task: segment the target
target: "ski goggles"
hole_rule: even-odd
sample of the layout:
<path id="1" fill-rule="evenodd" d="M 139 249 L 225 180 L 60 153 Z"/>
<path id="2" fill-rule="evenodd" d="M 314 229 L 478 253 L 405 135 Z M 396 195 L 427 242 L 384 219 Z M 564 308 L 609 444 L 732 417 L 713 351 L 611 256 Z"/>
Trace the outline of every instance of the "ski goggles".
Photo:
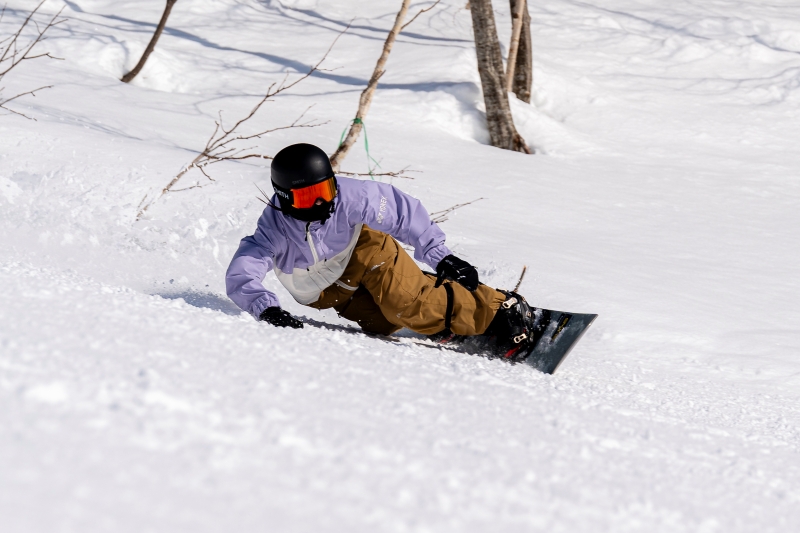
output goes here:
<path id="1" fill-rule="evenodd" d="M 307 209 L 313 207 L 318 199 L 328 202 L 332 201 L 336 195 L 336 189 L 335 178 L 331 177 L 322 182 L 309 186 L 297 189 L 291 189 L 292 199 L 292 207 L 299 209 Z"/>

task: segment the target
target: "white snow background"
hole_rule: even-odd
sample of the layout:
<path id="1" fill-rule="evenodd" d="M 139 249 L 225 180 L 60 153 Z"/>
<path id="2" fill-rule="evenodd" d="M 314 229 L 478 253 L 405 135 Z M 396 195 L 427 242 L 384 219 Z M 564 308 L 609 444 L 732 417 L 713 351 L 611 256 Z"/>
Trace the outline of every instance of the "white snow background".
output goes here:
<path id="1" fill-rule="evenodd" d="M 135 222 L 139 201 L 163 187 L 204 145 L 219 110 L 228 121 L 245 114 L 273 82 L 298 76 L 316 62 L 349 20 L 355 19 L 318 73 L 264 108 L 252 128 L 286 125 L 306 108 L 324 127 L 271 133 L 258 146 L 271 155 L 292 142 L 308 141 L 332 152 L 355 109 L 400 1 L 180 0 L 148 65 L 130 86 L 117 81 L 138 59 L 162 12 L 164 1 L 69 0 L 65 22 L 39 48 L 65 60 L 25 62 L 6 77 L 5 95 L 49 84 L 54 87 L 14 105 L 37 121 L 0 115 L 0 529 L 5 533 L 52 532 L 386 531 L 390 532 L 800 531 L 800 360 L 798 250 L 800 243 L 800 3 L 796 0 L 551 0 L 530 3 L 535 64 L 534 103 L 511 102 L 517 127 L 539 155 L 529 156 L 488 147 L 469 11 L 464 0 L 445 0 L 400 35 L 366 121 L 371 152 L 387 171 L 409 166 L 418 172 L 392 182 L 435 211 L 480 197 L 441 225 L 454 252 L 477 266 L 485 283 L 512 288 L 524 264 L 530 268 L 520 290 L 534 305 L 600 316 L 555 376 L 485 358 L 313 327 L 287 331 L 251 320 L 226 299 L 223 274 L 240 238 L 252 232 L 262 207 L 254 184 L 269 189 L 268 164 L 226 163 L 213 167 L 214 184 L 193 170 L 181 186 L 208 185 L 167 195 Z M 342 319 L 299 306 L 270 275 L 264 282 L 292 313 L 335 324 Z M 0 33 L 16 28 L 35 0 L 10 0 Z M 511 26 L 507 2 L 494 1 L 504 54 Z M 344 170 L 365 171 L 366 155 L 360 141 L 345 161 Z M 45 15 L 65 4 L 48 0 Z"/>

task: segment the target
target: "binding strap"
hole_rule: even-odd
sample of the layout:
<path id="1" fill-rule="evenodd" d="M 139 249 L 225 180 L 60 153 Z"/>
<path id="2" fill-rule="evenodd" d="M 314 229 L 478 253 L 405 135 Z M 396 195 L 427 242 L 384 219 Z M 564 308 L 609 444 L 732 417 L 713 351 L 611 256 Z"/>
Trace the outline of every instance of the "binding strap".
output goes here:
<path id="1" fill-rule="evenodd" d="M 451 326 L 451 322 L 454 303 L 454 296 L 453 289 L 450 283 L 445 283 L 444 286 L 447 295 L 447 299 L 445 319 L 445 327 L 448 332 Z"/>

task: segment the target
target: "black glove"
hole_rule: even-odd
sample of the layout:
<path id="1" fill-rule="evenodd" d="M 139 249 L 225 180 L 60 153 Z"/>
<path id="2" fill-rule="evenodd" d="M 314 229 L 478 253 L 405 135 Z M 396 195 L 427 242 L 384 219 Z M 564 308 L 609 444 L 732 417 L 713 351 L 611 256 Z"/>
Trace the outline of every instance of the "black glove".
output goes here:
<path id="1" fill-rule="evenodd" d="M 477 269 L 465 261 L 451 254 L 443 258 L 438 265 L 436 269 L 437 273 L 437 279 L 435 284 L 435 288 L 439 287 L 445 279 L 450 279 L 459 283 L 470 291 L 474 291 L 478 288 L 479 280 Z"/>
<path id="2" fill-rule="evenodd" d="M 275 326 L 280 327 L 303 328 L 304 324 L 289 313 L 279 307 L 268 307 L 260 314 L 259 319 L 267 322 Z"/>

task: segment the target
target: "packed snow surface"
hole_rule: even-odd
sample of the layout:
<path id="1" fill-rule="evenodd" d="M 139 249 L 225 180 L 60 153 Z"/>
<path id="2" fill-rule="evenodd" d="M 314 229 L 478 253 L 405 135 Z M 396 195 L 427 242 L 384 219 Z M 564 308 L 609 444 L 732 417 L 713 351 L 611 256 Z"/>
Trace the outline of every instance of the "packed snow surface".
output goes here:
<path id="1" fill-rule="evenodd" d="M 338 33 L 351 23 L 318 72 L 263 108 L 246 131 L 288 125 L 307 108 L 320 127 L 277 131 L 254 143 L 266 155 L 298 140 L 315 143 L 331 153 L 354 112 L 400 1 L 188 0 L 178 2 L 153 56 L 131 86 L 117 80 L 137 62 L 160 16 L 164 1 L 47 0 L 43 16 L 65 6 L 63 22 L 38 49 L 64 59 L 27 61 L 4 79 L 6 96 L 44 85 L 54 86 L 11 106 L 36 120 L 0 115 L 0 529 L 5 532 L 431 531 L 736 532 L 800 530 L 800 277 L 797 270 L 800 239 L 800 2 L 793 0 L 627 0 L 530 2 L 536 80 L 532 105 L 512 100 L 515 123 L 538 155 L 528 156 L 489 147 L 466 0 L 445 0 L 406 29 L 395 45 L 366 121 L 370 151 L 384 170 L 417 170 L 392 182 L 435 211 L 482 197 L 441 224 L 455 253 L 478 266 L 483 282 L 509 289 L 528 265 L 521 291 L 534 305 L 600 316 L 554 377 L 530 368 L 415 344 L 406 332 L 393 341 L 309 325 L 302 330 L 279 330 L 240 312 L 225 296 L 224 271 L 241 238 L 252 232 L 262 207 L 255 185 L 269 191 L 268 161 L 216 164 L 210 182 L 195 169 L 136 221 L 141 199 L 152 197 L 203 148 L 220 110 L 227 124 L 248 112 L 271 83 L 299 77 L 321 58 Z M 290 311 L 309 320 L 343 325 L 343 319 L 296 305 L 270 274 L 264 282 Z M 35 1 L 9 0 L 0 36 L 15 30 Z M 494 4 L 504 53 L 512 28 L 506 2 Z M 342 169 L 364 173 L 368 158 L 359 140 Z M 432 3 L 413 2 L 412 13 Z"/>

